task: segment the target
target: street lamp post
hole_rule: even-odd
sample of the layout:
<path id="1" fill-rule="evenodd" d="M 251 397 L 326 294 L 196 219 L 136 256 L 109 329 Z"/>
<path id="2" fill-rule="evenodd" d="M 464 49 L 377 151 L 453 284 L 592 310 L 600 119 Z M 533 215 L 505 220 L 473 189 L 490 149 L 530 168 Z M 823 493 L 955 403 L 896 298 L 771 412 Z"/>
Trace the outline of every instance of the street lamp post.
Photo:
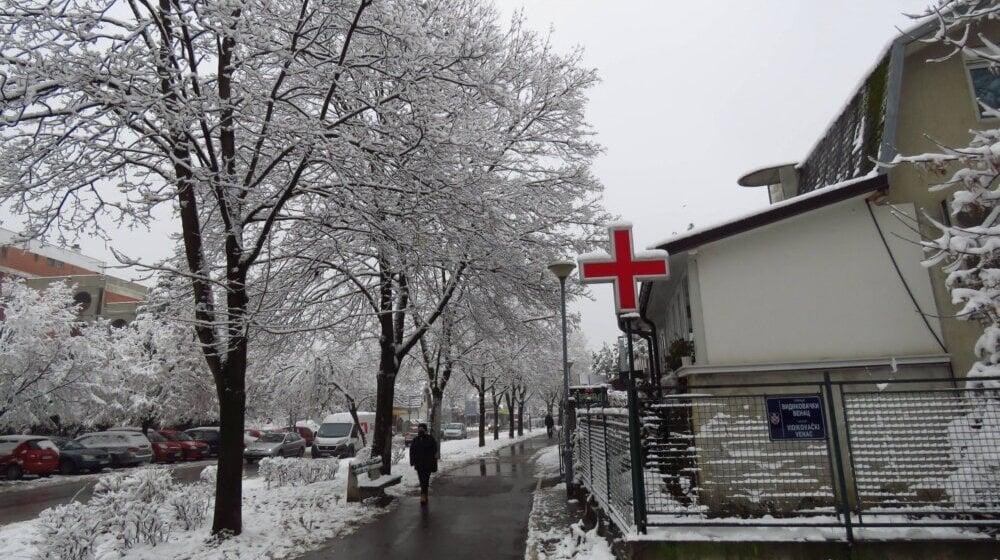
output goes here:
<path id="1" fill-rule="evenodd" d="M 569 409 L 569 370 L 568 353 L 565 285 L 566 280 L 576 267 L 575 263 L 570 260 L 561 260 L 550 263 L 548 268 L 560 281 L 560 292 L 562 323 L 563 378 L 564 384 L 563 402 L 564 420 L 563 419 L 565 480 L 568 496 L 572 496 L 573 478 L 574 480 L 570 429 L 567 420 L 570 416 Z"/>

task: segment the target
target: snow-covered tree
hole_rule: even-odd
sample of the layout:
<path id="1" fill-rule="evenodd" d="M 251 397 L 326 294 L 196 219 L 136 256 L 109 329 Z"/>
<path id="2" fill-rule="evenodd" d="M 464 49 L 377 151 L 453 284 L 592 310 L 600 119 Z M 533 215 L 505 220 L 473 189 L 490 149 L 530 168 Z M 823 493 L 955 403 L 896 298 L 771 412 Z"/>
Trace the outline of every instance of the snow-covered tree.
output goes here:
<path id="1" fill-rule="evenodd" d="M 956 219 L 954 225 L 943 224 L 927 215 L 928 221 L 942 232 L 938 238 L 923 243 L 931 255 L 925 262 L 928 266 L 939 265 L 948 273 L 946 283 L 954 303 L 963 306 L 958 315 L 962 319 L 980 322 L 984 331 L 973 349 L 979 359 L 968 373 L 969 378 L 1000 375 L 1000 180 L 1000 128 L 993 126 L 973 131 L 970 143 L 964 147 L 943 147 L 939 153 L 899 156 L 894 163 L 913 163 L 942 178 L 931 190 L 954 189 L 951 210 Z M 988 37 L 979 30 L 980 25 L 1000 19 L 1000 2 L 993 0 L 944 0 L 920 17 L 934 17 L 939 24 L 937 32 L 928 41 L 939 42 L 952 48 L 951 56 L 960 56 L 964 52 L 986 61 L 993 72 L 1000 72 L 1000 48 L 995 37 Z M 1000 107 L 991 107 L 980 98 L 983 109 L 989 116 L 1000 117 Z"/>
<path id="2" fill-rule="evenodd" d="M 172 268 L 190 282 L 194 325 L 219 401 L 221 449 L 212 532 L 218 535 L 241 533 L 242 434 L 246 402 L 247 355 L 255 333 L 277 310 L 261 307 L 278 288 L 269 282 L 274 269 L 285 264 L 301 271 L 329 255 L 328 269 L 373 282 L 363 288 L 380 342 L 376 451 L 388 456 L 393 386 L 401 362 L 443 310 L 457 284 L 471 268 L 488 269 L 495 260 L 484 247 L 518 241 L 529 246 L 542 245 L 586 222 L 595 207 L 596 185 L 587 168 L 595 151 L 582 117 L 586 89 L 595 81 L 593 72 L 579 68 L 579 53 L 558 57 L 547 42 L 516 25 L 502 31 L 491 8 L 476 0 L 384 0 L 274 2 L 213 0 L 67 2 L 62 0 L 29 0 L 0 7 L 0 33 L 6 38 L 0 68 L 0 201 L 26 220 L 26 237 L 36 237 L 56 228 L 60 233 L 110 235 L 100 227 L 108 217 L 124 226 L 148 224 L 165 203 L 178 217 L 182 259 Z M 423 288 L 430 278 L 413 267 L 428 262 L 446 274 L 443 294 Z M 285 300 L 284 317 L 314 317 L 291 307 L 313 305 L 313 300 Z M 319 239 L 329 241 L 324 251 L 299 260 L 299 254 Z"/>
<path id="3" fill-rule="evenodd" d="M 618 376 L 618 361 L 617 348 L 612 348 L 606 341 L 599 350 L 592 353 L 592 362 L 591 371 L 592 375 L 598 378 L 610 380 Z"/>
<path id="4" fill-rule="evenodd" d="M 26 286 L 22 280 L 4 279 L 0 285 L 0 391 L 0 426 L 20 428 L 49 422 L 52 416 L 68 417 L 86 398 L 86 390 L 97 361 L 89 336 L 92 332 L 78 319 L 78 307 L 74 301 L 72 288 L 63 282 L 54 282 L 40 292 Z"/>
<path id="5" fill-rule="evenodd" d="M 93 411 L 87 416 L 86 423 L 112 425 L 138 425 L 145 431 L 155 425 L 168 425 L 214 417 L 217 407 L 210 377 L 205 373 L 206 364 L 193 328 L 188 324 L 175 322 L 156 312 L 154 306 L 147 306 L 128 327 L 114 328 L 98 322 L 94 327 L 103 326 L 104 338 L 92 337 L 100 352 L 102 362 L 91 391 Z"/>

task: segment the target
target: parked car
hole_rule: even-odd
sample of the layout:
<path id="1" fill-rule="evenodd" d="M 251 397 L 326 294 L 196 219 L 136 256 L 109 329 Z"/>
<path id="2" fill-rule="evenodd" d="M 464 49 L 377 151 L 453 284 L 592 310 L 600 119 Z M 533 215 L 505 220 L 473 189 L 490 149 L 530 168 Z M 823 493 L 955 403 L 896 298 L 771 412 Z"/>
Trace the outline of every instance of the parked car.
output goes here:
<path id="1" fill-rule="evenodd" d="M 444 426 L 442 432 L 443 439 L 464 439 L 468 437 L 466 425 L 462 423 L 449 423 Z"/>
<path id="2" fill-rule="evenodd" d="M 209 454 L 215 456 L 219 456 L 221 439 L 220 430 L 218 427 L 199 427 L 191 429 L 185 431 L 192 439 L 206 444 L 209 448 Z"/>
<path id="3" fill-rule="evenodd" d="M 53 437 L 49 439 L 57 446 L 59 453 L 58 467 L 61 474 L 70 475 L 81 471 L 98 472 L 103 468 L 111 465 L 111 455 L 104 450 L 88 448 L 73 439 L 62 437 Z"/>
<path id="4" fill-rule="evenodd" d="M 77 437 L 76 441 L 88 448 L 104 450 L 110 454 L 112 467 L 132 466 L 151 462 L 153 458 L 153 451 L 151 443 L 141 432 L 130 431 L 110 431 L 90 433 Z"/>
<path id="5" fill-rule="evenodd" d="M 422 420 L 412 420 L 409 425 L 404 431 L 403 435 L 404 439 L 404 445 L 409 446 L 412 441 L 416 438 L 418 430 L 418 424 L 426 422 Z"/>
<path id="6" fill-rule="evenodd" d="M 244 448 L 251 443 L 255 441 L 260 438 L 263 433 L 261 430 L 253 429 L 244 429 Z"/>
<path id="7" fill-rule="evenodd" d="M 41 476 L 47 476 L 59 468 L 59 455 L 58 448 L 47 437 L 33 436 L 9 435 L 0 437 L 0 471 L 7 480 L 18 480 L 25 474 Z"/>
<path id="8" fill-rule="evenodd" d="M 302 437 L 295 432 L 270 432 L 262 434 L 261 438 L 248 445 L 244 451 L 244 456 L 248 464 L 265 457 L 276 457 L 280 456 L 287 457 L 295 456 L 302 457 L 305 453 L 305 443 Z"/>
<path id="9" fill-rule="evenodd" d="M 309 427 L 301 426 L 297 426 L 293 427 L 288 427 L 283 430 L 289 432 L 295 432 L 304 440 L 306 447 L 312 446 L 315 437 L 313 431 Z"/>
<path id="10" fill-rule="evenodd" d="M 178 442 L 169 440 L 164 436 L 153 430 L 149 430 L 146 434 L 147 439 L 150 441 L 154 455 L 153 462 L 171 463 L 184 460 L 184 450 L 182 445 Z"/>
<path id="11" fill-rule="evenodd" d="M 164 429 L 157 432 L 169 441 L 178 442 L 181 446 L 184 454 L 184 458 L 188 460 L 199 460 L 210 455 L 210 449 L 209 445 L 203 442 L 194 440 L 185 432 L 178 430 Z"/>
<path id="12" fill-rule="evenodd" d="M 332 456 L 341 458 L 354 456 L 356 450 L 363 447 L 361 435 L 358 431 L 351 414 L 346 412 L 333 414 L 326 416 L 315 435 L 313 440 L 311 453 L 313 458 Z M 362 432 L 367 435 L 373 426 L 375 419 L 375 413 L 358 411 L 357 416 Z"/>

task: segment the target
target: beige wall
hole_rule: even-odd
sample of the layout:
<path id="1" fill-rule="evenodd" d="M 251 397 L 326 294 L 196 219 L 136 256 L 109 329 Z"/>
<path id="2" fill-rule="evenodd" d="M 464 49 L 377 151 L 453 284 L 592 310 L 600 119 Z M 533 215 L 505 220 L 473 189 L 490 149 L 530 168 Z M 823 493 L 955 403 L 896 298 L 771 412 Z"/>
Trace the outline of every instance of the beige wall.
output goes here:
<path id="1" fill-rule="evenodd" d="M 863 198 L 854 198 L 702 247 L 691 260 L 696 261 L 704 326 L 704 348 L 698 350 L 698 364 L 710 366 L 938 354 L 942 352 L 903 287 L 872 222 Z M 933 301 L 927 271 L 920 266 L 921 250 L 906 237 L 914 237 L 903 222 L 891 215 L 891 207 L 873 206 L 874 211 L 907 282 L 923 309 L 933 311 Z M 940 329 L 935 320 L 930 320 L 931 328 Z"/>
<path id="2" fill-rule="evenodd" d="M 928 62 L 928 59 L 943 57 L 949 51 L 939 45 L 912 43 L 907 47 L 899 109 L 895 148 L 898 153 L 908 155 L 940 151 L 935 141 L 944 145 L 959 147 L 967 145 L 970 139 L 969 130 L 1000 126 L 997 119 L 978 120 L 962 57 L 954 57 L 942 62 Z M 976 360 L 972 350 L 982 330 L 977 324 L 952 318 L 960 310 L 953 304 L 944 286 L 944 275 L 938 267 L 930 271 L 937 309 L 941 319 L 945 343 L 952 356 L 955 373 L 963 376 Z M 942 179 L 912 166 L 900 166 L 890 171 L 890 201 L 895 202 L 914 202 L 918 208 L 938 220 L 942 219 L 941 201 L 951 199 L 951 191 L 930 192 L 928 187 Z M 937 230 L 923 220 L 922 232 L 927 238 L 937 237 Z M 1000 22 L 985 31 L 988 36 L 1000 37 Z"/>

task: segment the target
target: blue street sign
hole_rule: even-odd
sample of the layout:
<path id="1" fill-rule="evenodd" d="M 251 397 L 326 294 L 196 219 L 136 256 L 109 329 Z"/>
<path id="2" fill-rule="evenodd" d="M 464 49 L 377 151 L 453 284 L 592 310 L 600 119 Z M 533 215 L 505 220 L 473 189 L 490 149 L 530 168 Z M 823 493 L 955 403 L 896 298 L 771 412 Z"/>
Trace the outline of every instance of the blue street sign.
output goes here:
<path id="1" fill-rule="evenodd" d="M 798 396 L 766 397 L 766 408 L 769 433 L 771 441 L 782 440 L 825 440 L 827 436 L 822 403 L 820 395 L 802 395 Z"/>

